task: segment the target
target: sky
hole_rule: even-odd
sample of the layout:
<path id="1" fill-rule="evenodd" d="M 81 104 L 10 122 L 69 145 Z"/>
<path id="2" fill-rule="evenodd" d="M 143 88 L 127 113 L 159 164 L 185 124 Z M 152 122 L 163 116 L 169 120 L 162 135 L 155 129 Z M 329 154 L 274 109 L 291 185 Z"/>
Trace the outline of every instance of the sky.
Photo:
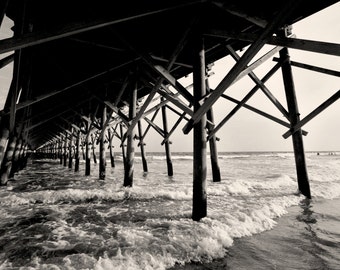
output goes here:
<path id="1" fill-rule="evenodd" d="M 216 134 L 219 139 L 217 146 L 218 152 L 235 151 L 292 151 L 293 149 L 291 137 L 285 139 L 281 136 L 286 132 L 287 128 L 242 107 Z M 332 95 L 340 89 L 340 78 L 298 68 L 292 66 L 295 86 L 301 120 Z M 308 135 L 303 137 L 305 151 L 340 151 L 340 101 L 338 100 L 302 128 L 307 131 Z M 340 2 L 333 5 L 294 24 L 292 31 L 297 38 L 336 43 L 340 44 Z M 340 57 L 331 56 L 323 54 L 306 52 L 294 49 L 289 49 L 291 60 L 334 70 L 340 71 Z M 193 143 L 192 132 L 186 135 L 181 131 L 186 121 L 182 121 L 170 139 L 172 143 L 170 147 L 173 152 L 185 152 L 192 151 Z M 210 88 L 214 89 L 224 77 L 235 62 L 232 58 L 226 57 L 215 62 L 212 70 L 214 74 L 209 79 Z M 285 119 L 260 90 L 246 103 L 284 120 Z M 224 93 L 240 100 L 255 86 L 250 78 L 246 77 L 229 87 Z M 281 72 L 280 70 L 265 84 L 286 109 L 285 98 Z M 12 64 L 0 70 L 0 108 L 3 107 L 11 78 Z M 236 104 L 221 98 L 213 106 L 216 126 L 232 109 Z M 162 137 L 151 128 L 145 140 L 147 152 L 164 151 L 164 146 L 161 145 Z M 276 62 L 269 60 L 253 71 L 257 77 L 262 78 Z M 8 37 L 12 34 L 9 29 L 11 21 L 5 20 L 0 31 L 0 39 Z M 179 117 L 168 110 L 169 130 Z M 185 86 L 191 84 L 191 76 L 178 80 Z M 255 60 L 274 46 L 265 46 L 254 59 Z M 159 114 L 155 121 L 161 126 L 161 114 Z M 118 152 L 119 147 L 118 138 L 114 143 Z M 147 126 L 147 122 L 142 122 L 143 128 Z M 7 55 L 0 55 L 1 59 Z M 241 55 L 245 51 L 237 53 Z"/>

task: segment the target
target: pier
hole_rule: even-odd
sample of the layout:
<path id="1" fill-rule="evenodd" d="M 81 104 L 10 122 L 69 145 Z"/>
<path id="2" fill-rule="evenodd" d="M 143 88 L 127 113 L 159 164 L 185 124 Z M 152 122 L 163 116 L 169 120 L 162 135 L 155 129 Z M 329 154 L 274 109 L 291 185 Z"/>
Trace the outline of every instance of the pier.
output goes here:
<path id="1" fill-rule="evenodd" d="M 164 147 L 168 176 L 174 175 L 171 154 L 171 135 L 184 123 L 182 130 L 183 136 L 191 136 L 193 148 L 193 192 L 192 219 L 198 221 L 207 216 L 207 152 L 210 152 L 213 182 L 222 181 L 218 161 L 218 132 L 242 107 L 287 128 L 281 139 L 291 139 L 295 157 L 298 191 L 307 198 L 312 198 L 309 182 L 303 140 L 309 131 L 303 129 L 306 124 L 340 98 L 340 89 L 305 116 L 301 118 L 296 94 L 299 90 L 294 84 L 294 74 L 292 67 L 311 71 L 326 74 L 331 78 L 340 76 L 340 71 L 298 62 L 290 58 L 289 49 L 295 49 L 340 57 L 340 44 L 296 38 L 291 25 L 339 1 L 319 1 L 296 0 L 268 2 L 264 1 L 223 1 L 167 0 L 154 2 L 129 0 L 113 6 L 111 1 L 80 1 L 4 0 L 0 6 L 0 24 L 6 17 L 13 21 L 13 36 L 0 40 L 0 69 L 13 64 L 12 77 L 4 107 L 0 112 L 0 173 L 1 185 L 5 185 L 17 172 L 25 167 L 28 157 L 58 159 L 60 163 L 77 172 L 82 158 L 86 167 L 85 175 L 98 174 L 98 179 L 105 180 L 107 166 L 115 167 L 115 152 L 122 152 L 125 173 L 121 183 L 126 187 L 133 187 L 135 152 L 140 150 L 144 172 L 148 173 L 146 137 L 152 128 L 160 137 L 160 142 Z M 209 79 L 214 62 L 226 56 L 231 57 L 235 64 L 230 70 L 226 70 L 223 79 L 214 89 L 209 86 Z M 261 103 L 256 107 L 246 104 L 257 91 L 262 91 L 269 100 L 282 115 L 283 120 L 261 110 Z M 228 90 L 235 82 L 249 77 L 256 84 L 240 101 L 228 95 Z M 281 104 L 265 83 L 276 73 L 281 73 L 285 91 L 286 104 Z M 219 122 L 215 122 L 214 106 L 218 100 L 224 100 L 235 104 L 234 108 Z M 272 61 L 272 67 L 261 79 L 253 71 L 265 62 Z M 179 79 L 191 75 L 193 79 L 191 85 L 183 85 Z M 168 120 L 169 111 L 177 115 L 177 121 L 171 126 Z M 91 163 L 99 163 L 99 172 L 91 172 Z M 259 56 L 265 45 L 272 45 L 272 49 Z M 157 124 L 155 120 L 159 113 L 163 125 Z M 119 141 L 120 149 L 114 148 L 112 143 Z M 111 164 L 105 163 L 108 155 Z"/>

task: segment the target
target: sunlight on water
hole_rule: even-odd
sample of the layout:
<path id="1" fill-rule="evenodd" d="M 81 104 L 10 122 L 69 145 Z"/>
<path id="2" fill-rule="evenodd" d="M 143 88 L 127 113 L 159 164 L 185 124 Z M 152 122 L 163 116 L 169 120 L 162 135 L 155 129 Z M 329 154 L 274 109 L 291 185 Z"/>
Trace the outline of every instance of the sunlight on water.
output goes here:
<path id="1" fill-rule="evenodd" d="M 98 179 L 97 175 L 84 176 L 84 171 L 76 173 L 54 161 L 49 160 L 30 163 L 26 169 L 17 174 L 14 181 L 10 181 L 8 186 L 0 189 L 0 241 L 1 245 L 0 262 L 0 269 L 146 269 L 164 269 L 190 262 L 208 262 L 225 256 L 236 239 L 270 230 L 277 226 L 278 218 L 286 214 L 289 208 L 300 204 L 303 198 L 295 195 L 297 187 L 295 174 L 294 159 L 291 153 L 224 154 L 219 159 L 222 177 L 222 182 L 213 184 L 208 168 L 208 216 L 199 222 L 191 221 L 192 187 L 192 157 L 187 154 L 173 154 L 174 170 L 175 174 L 172 178 L 166 175 L 165 157 L 158 155 L 148 157 L 150 172 L 146 175 L 142 173 L 141 159 L 136 159 L 134 184 L 133 188 L 123 188 L 122 183 L 123 176 L 122 165 L 119 161 L 116 168 L 107 168 L 107 175 L 104 181 Z M 340 194 L 339 166 L 337 156 L 323 156 L 309 155 L 308 160 L 312 191 L 315 198 L 338 198 Z M 339 235 L 339 231 L 330 224 L 324 224 L 331 233 L 328 238 L 335 234 Z M 91 170 L 97 173 L 98 167 L 95 163 Z"/>

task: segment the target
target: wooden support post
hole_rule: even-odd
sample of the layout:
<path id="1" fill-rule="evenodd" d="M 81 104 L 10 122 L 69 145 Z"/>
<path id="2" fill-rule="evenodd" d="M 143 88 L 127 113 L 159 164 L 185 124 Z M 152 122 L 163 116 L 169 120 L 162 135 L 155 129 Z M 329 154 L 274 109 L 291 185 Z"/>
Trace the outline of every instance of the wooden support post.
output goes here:
<path id="1" fill-rule="evenodd" d="M 77 132 L 75 150 L 75 172 L 78 172 L 79 171 L 80 155 L 80 137 L 81 133 L 80 128 Z"/>
<path id="2" fill-rule="evenodd" d="M 59 153 L 60 165 L 64 164 L 63 163 L 63 158 L 62 143 L 62 136 L 61 136 L 58 141 L 58 147 Z"/>
<path id="3" fill-rule="evenodd" d="M 292 72 L 289 60 L 289 54 L 287 48 L 283 48 L 280 52 L 280 58 L 282 62 L 282 72 L 289 114 L 291 127 L 293 128 L 300 120 L 297 101 L 295 91 L 295 89 Z M 312 198 L 311 197 L 309 182 L 307 172 L 305 156 L 302 135 L 301 129 L 300 129 L 292 135 L 293 144 L 297 174 L 298 187 L 300 192 L 308 198 Z"/>
<path id="4" fill-rule="evenodd" d="M 193 127 L 193 199 L 192 220 L 198 221 L 207 215 L 207 203 L 206 180 L 207 169 L 206 162 L 206 133 L 205 129 L 206 125 L 206 116 L 205 113 Z M 206 95 L 205 74 L 205 56 L 203 39 L 201 36 L 193 43 L 195 44 L 194 51 L 193 80 L 194 88 L 193 87 L 194 97 L 194 113 L 197 113 L 200 107 L 199 101 Z"/>
<path id="5" fill-rule="evenodd" d="M 12 164 L 9 175 L 9 178 L 13 178 L 15 173 L 19 170 L 19 156 L 22 145 L 22 138 L 19 137 L 17 140 L 13 156 L 12 160 Z"/>
<path id="6" fill-rule="evenodd" d="M 166 155 L 167 167 L 168 172 L 168 176 L 173 176 L 173 166 L 171 157 L 170 144 L 169 140 L 166 140 L 164 143 Z M 166 107 L 164 106 L 160 109 L 162 109 L 162 116 L 163 126 L 164 138 L 168 136 L 168 124 L 167 120 Z M 162 96 L 161 101 L 164 101 L 164 99 Z"/>
<path id="7" fill-rule="evenodd" d="M 123 129 L 123 125 L 121 122 L 120 127 L 121 143 L 122 152 L 122 156 L 124 168 L 125 171 L 126 165 L 126 156 L 124 142 L 123 143 L 124 137 L 123 139 L 124 135 L 123 137 L 124 134 Z"/>
<path id="8" fill-rule="evenodd" d="M 96 145 L 95 140 L 96 142 L 95 136 L 92 132 L 91 136 L 92 154 L 94 163 L 97 164 L 96 151 Z"/>
<path id="9" fill-rule="evenodd" d="M 68 168 L 72 168 L 73 158 L 73 128 L 71 125 L 71 129 L 69 143 L 69 155 Z"/>
<path id="10" fill-rule="evenodd" d="M 100 149 L 99 168 L 99 179 L 104 180 L 106 175 L 106 162 L 105 143 L 105 136 L 102 136 L 99 141 L 100 143 Z M 104 104 L 103 107 L 101 122 L 101 130 L 105 135 L 105 129 L 106 129 L 105 125 L 107 114 L 107 108 Z"/>
<path id="11" fill-rule="evenodd" d="M 90 128 L 90 124 L 87 122 L 85 122 L 87 136 L 86 134 L 85 139 L 85 174 L 86 176 L 90 175 L 91 169 L 90 152 L 90 145 L 89 147 L 90 140 L 89 136 Z"/>
<path id="12" fill-rule="evenodd" d="M 134 143 L 135 129 L 132 129 L 131 133 L 127 135 L 127 146 L 125 168 L 124 184 L 125 188 L 127 186 L 132 187 L 133 183 L 134 163 Z M 136 85 L 134 89 L 130 92 L 129 112 L 129 116 L 130 122 L 131 122 L 136 115 L 137 90 L 137 82 Z"/>
<path id="13" fill-rule="evenodd" d="M 109 127 L 108 132 L 108 137 L 109 147 L 108 145 L 110 155 L 110 159 L 111 167 L 114 168 L 115 166 L 115 161 L 113 148 L 114 148 L 113 144 L 113 140 L 114 136 L 113 131 L 111 134 L 111 130 Z"/>
<path id="14" fill-rule="evenodd" d="M 145 173 L 148 172 L 148 168 L 147 163 L 145 152 L 144 146 L 145 144 L 143 140 L 143 135 L 142 130 L 141 121 L 138 121 L 138 126 L 139 140 L 139 144 L 141 152 L 142 162 L 143 166 L 143 170 Z"/>
<path id="15" fill-rule="evenodd" d="M 2 163 L 1 168 L 0 175 L 1 173 L 1 185 L 6 185 L 9 179 L 9 175 L 11 170 L 12 165 L 12 161 L 16 145 L 17 137 L 15 134 L 10 134 L 9 139 L 9 141 L 7 145 L 5 156 Z"/>
<path id="16" fill-rule="evenodd" d="M 213 182 L 220 182 L 221 180 L 220 168 L 218 162 L 218 155 L 216 143 L 216 138 L 215 133 L 209 140 L 210 153 L 211 165 L 212 172 Z M 211 107 L 207 112 L 207 119 L 212 123 L 214 123 L 214 117 L 213 110 Z M 207 93 L 211 91 L 210 90 L 208 79 L 206 79 L 206 89 Z M 208 131 L 209 133 L 212 129 L 213 128 L 209 125 L 208 125 Z"/>
<path id="17" fill-rule="evenodd" d="M 63 166 L 66 167 L 67 165 L 67 145 L 68 141 L 67 137 L 67 133 L 65 131 L 64 144 L 63 159 Z"/>
<path id="18" fill-rule="evenodd" d="M 1 165 L 5 155 L 5 152 L 9 136 L 9 129 L 2 124 L 4 123 L 1 123 L 0 138 L 0 167 Z M 1 120 L 3 120 L 2 118 Z"/>

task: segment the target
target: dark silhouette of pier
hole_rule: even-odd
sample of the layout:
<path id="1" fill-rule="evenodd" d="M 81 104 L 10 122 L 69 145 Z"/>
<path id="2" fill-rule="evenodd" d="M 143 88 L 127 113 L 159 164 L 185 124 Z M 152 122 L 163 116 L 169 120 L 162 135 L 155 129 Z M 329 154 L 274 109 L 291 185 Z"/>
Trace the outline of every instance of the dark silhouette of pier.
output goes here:
<path id="1" fill-rule="evenodd" d="M 4 107 L 0 114 L 0 141 L 1 185 L 5 185 L 16 172 L 24 167 L 29 156 L 60 159 L 60 163 L 78 172 L 80 159 L 85 159 L 86 175 L 92 174 L 90 162 L 99 162 L 98 179 L 105 179 L 106 151 L 110 157 L 110 166 L 115 166 L 112 140 L 119 140 L 124 161 L 125 174 L 123 186 L 133 187 L 134 155 L 136 148 L 140 147 L 144 172 L 148 171 L 144 140 L 149 130 L 153 129 L 162 136 L 169 176 L 173 174 L 170 137 L 181 122 L 185 122 L 182 136 L 193 136 L 193 203 L 192 218 L 198 221 L 207 215 L 206 172 L 207 162 L 206 157 L 208 144 L 212 163 L 213 181 L 221 181 L 216 143 L 218 130 L 242 107 L 261 115 L 287 128 L 284 138 L 292 138 L 296 164 L 299 191 L 307 198 L 311 197 L 302 136 L 308 134 L 302 127 L 340 97 L 340 90 L 333 95 L 304 118 L 300 119 L 292 70 L 293 66 L 334 76 L 340 76 L 338 71 L 291 61 L 288 49 L 292 48 L 316 53 L 340 56 L 340 44 L 298 39 L 294 37 L 290 26 L 297 22 L 337 2 L 328 0 L 322 1 L 311 0 L 267 1 L 205 1 L 185 0 L 141 1 L 129 0 L 112 4 L 112 1 L 83 1 L 3 0 L 0 5 L 0 23 L 5 16 L 14 21 L 13 37 L 0 40 L 0 68 L 13 63 L 12 80 Z M 228 55 L 235 59 L 235 64 L 214 90 L 210 88 L 208 80 L 212 63 Z M 262 90 L 284 117 L 284 121 L 246 103 L 257 90 Z M 226 90 L 236 81 L 249 76 L 256 84 L 241 101 L 227 95 Z M 280 70 L 284 84 L 287 106 L 280 103 L 265 85 L 266 81 Z M 214 122 L 213 106 L 218 99 L 225 99 L 235 103 L 234 109 L 219 123 Z M 266 61 L 272 61 L 274 67 L 262 78 L 258 78 L 252 71 Z M 193 92 L 180 83 L 179 79 L 193 73 Z M 167 114 L 170 110 L 179 116 L 174 126 L 169 126 Z M 274 45 L 273 49 L 259 58 L 253 59 L 266 44 Z M 159 111 L 162 115 L 163 126 L 157 125 L 154 120 Z M 247 48 L 241 57 L 237 51 Z M 156 100 L 158 105 L 150 106 Z"/>

